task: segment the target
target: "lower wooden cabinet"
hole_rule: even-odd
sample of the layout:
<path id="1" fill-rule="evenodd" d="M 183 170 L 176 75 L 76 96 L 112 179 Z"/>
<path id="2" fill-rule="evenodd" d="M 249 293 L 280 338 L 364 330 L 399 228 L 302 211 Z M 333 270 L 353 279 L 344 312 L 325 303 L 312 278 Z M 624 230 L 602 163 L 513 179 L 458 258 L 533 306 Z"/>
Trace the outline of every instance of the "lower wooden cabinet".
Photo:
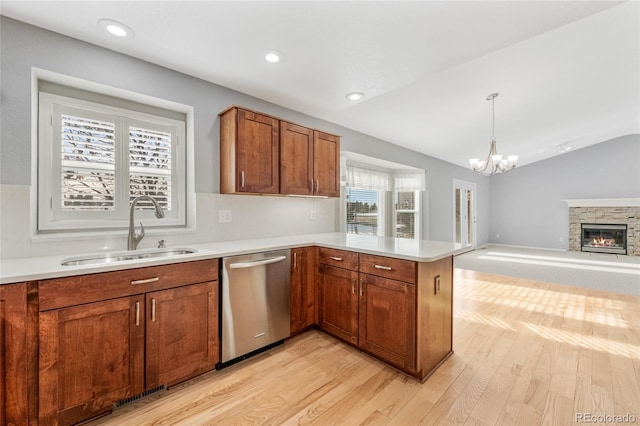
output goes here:
<path id="1" fill-rule="evenodd" d="M 145 335 L 144 294 L 48 311 L 40 313 L 39 407 L 41 424 L 51 425 L 58 424 L 64 425 L 73 424 L 111 410 L 115 402 L 144 391 L 144 341 Z"/>
<path id="2" fill-rule="evenodd" d="M 36 283 L 18 283 L 16 284 L 0 285 L 0 425 L 23 425 L 37 423 L 37 379 L 35 372 L 37 361 L 37 312 L 31 312 L 30 296 L 36 293 Z"/>
<path id="3" fill-rule="evenodd" d="M 308 328 L 316 322 L 315 284 L 316 270 L 316 247 L 291 248 L 291 266 L 290 289 L 291 335 L 296 334 Z"/>
<path id="4" fill-rule="evenodd" d="M 366 274 L 360 274 L 359 323 L 359 338 L 358 343 L 361 348 L 380 357 L 397 366 L 406 370 L 415 371 L 415 351 L 416 335 L 415 331 L 416 307 L 416 300 L 415 285 Z"/>
<path id="5" fill-rule="evenodd" d="M 39 347 L 39 424 L 68 426 L 110 411 L 117 402 L 163 385 L 172 385 L 214 368 L 218 360 L 218 329 L 217 260 L 105 273 L 40 283 Z M 102 293 L 115 294 L 115 288 L 137 294 L 78 304 L 77 301 L 100 298 Z M 178 275 L 182 276 L 185 285 L 179 285 Z M 86 293 L 80 297 L 76 294 L 83 289 Z"/>
<path id="6" fill-rule="evenodd" d="M 146 294 L 146 305 L 148 313 L 146 324 L 146 375 L 145 388 L 150 389 L 163 384 L 171 385 L 211 369 L 218 361 L 218 319 L 217 283 L 208 282 Z"/>
<path id="7" fill-rule="evenodd" d="M 426 379 L 445 358 L 452 353 L 452 271 L 453 265 L 451 256 L 434 262 L 417 262 L 330 249 L 320 248 L 319 260 L 318 301 L 318 325 L 324 331 L 346 341 L 375 356 L 422 380 Z M 348 265 L 349 269 L 336 266 L 332 264 Z"/>
<path id="8" fill-rule="evenodd" d="M 358 272 L 327 265 L 321 264 L 319 270 L 320 274 L 318 298 L 318 307 L 319 327 L 328 333 L 354 344 L 358 345 L 358 307 L 359 303 L 358 292 Z"/>

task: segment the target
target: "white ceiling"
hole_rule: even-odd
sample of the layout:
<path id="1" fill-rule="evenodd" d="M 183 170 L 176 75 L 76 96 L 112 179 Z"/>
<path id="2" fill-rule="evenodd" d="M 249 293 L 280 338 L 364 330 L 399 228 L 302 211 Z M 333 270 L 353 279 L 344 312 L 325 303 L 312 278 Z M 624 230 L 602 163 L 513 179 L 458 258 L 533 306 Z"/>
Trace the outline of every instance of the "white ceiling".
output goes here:
<path id="1" fill-rule="evenodd" d="M 498 151 L 503 154 L 519 154 L 521 166 L 558 154 L 554 147 L 566 142 L 573 150 L 629 133 L 640 133 L 640 1 L 318 1 L 133 1 L 1 1 L 1 14 L 171 68 L 465 167 L 470 157 L 486 157 L 491 133 L 491 104 L 485 100 L 491 92 L 500 92 L 495 104 Z M 133 38 L 119 39 L 104 33 L 97 23 L 102 17 L 120 21 L 135 30 Z M 274 65 L 262 59 L 269 48 L 284 52 L 286 59 Z M 346 92 L 363 91 L 366 97 L 356 102 L 345 100 Z"/>

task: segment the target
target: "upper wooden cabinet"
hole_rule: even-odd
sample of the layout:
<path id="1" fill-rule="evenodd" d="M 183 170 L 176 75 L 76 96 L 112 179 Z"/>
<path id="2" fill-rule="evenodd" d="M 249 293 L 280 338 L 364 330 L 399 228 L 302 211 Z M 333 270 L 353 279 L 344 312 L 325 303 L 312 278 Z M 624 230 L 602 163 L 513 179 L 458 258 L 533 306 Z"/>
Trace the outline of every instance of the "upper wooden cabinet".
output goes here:
<path id="1" fill-rule="evenodd" d="M 340 137 L 282 120 L 260 113 L 234 106 L 220 113 L 220 149 L 221 193 L 245 193 L 339 197 L 339 175 Z"/>
<path id="2" fill-rule="evenodd" d="M 221 193 L 240 193 L 279 194 L 280 180 L 279 120 L 272 117 L 247 110 L 234 107 L 222 112 L 220 117 L 220 159 Z"/>
<path id="3" fill-rule="evenodd" d="M 338 197 L 340 192 L 339 183 L 339 170 L 340 138 L 332 135 L 287 122 L 281 120 L 280 127 L 280 160 L 281 194 L 308 195 Z"/>
<path id="4" fill-rule="evenodd" d="M 314 145 L 313 149 L 314 155 L 314 176 L 315 182 L 314 191 L 314 195 L 333 197 L 339 197 L 340 193 L 340 178 L 339 180 L 340 170 L 339 164 L 340 158 L 340 137 L 317 131 L 314 131 Z"/>

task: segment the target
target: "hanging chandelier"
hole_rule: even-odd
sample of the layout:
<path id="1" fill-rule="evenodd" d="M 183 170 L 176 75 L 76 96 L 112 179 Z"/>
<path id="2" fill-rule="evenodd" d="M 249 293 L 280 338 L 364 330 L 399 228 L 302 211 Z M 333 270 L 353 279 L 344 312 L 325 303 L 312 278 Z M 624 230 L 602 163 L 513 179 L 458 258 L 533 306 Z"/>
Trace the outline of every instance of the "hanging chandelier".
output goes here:
<path id="1" fill-rule="evenodd" d="M 492 133 L 489 153 L 486 160 L 480 160 L 477 158 L 473 158 L 469 160 L 472 170 L 483 175 L 493 175 L 508 171 L 516 167 L 519 155 L 510 155 L 505 158 L 501 155 L 497 153 L 495 135 L 495 99 L 500 93 L 492 93 L 485 99 L 492 101 Z"/>

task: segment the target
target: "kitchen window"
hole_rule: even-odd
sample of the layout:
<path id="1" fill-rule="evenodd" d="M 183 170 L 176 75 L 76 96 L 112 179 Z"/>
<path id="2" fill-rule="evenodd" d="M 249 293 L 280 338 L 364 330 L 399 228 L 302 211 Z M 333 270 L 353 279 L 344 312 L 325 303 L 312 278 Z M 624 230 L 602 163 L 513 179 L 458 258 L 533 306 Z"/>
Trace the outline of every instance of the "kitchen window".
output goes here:
<path id="1" fill-rule="evenodd" d="M 128 107 L 136 103 L 121 102 L 125 107 L 55 94 L 40 91 L 38 108 L 38 233 L 102 230 L 101 229 L 127 228 L 130 202 L 137 196 L 148 195 L 157 200 L 165 213 L 165 219 L 155 219 L 153 205 L 149 202 L 137 203 L 136 219 L 143 219 L 148 227 L 186 227 L 186 121 L 184 114 L 155 114 Z"/>
<path id="2" fill-rule="evenodd" d="M 394 168 L 387 168 L 372 164 L 359 163 L 348 160 L 343 164 L 345 185 L 344 192 L 346 232 L 352 234 L 385 236 L 412 239 L 421 238 L 421 207 L 422 203 L 421 194 L 425 187 L 425 174 L 424 170 L 403 168 L 398 170 L 399 165 L 393 164 Z"/>

